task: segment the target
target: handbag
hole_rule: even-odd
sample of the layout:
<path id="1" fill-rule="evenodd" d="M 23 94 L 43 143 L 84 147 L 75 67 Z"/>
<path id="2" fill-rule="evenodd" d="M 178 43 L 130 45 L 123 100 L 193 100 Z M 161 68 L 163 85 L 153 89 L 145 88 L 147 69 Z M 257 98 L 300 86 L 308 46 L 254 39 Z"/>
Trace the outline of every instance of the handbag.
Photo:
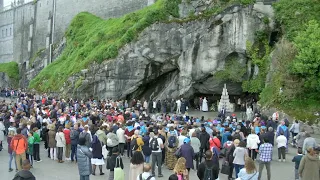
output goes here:
<path id="1" fill-rule="evenodd" d="M 176 152 L 175 151 L 175 156 L 177 159 L 181 157 L 181 148 L 182 147 L 178 148 Z"/>
<path id="2" fill-rule="evenodd" d="M 120 158 L 119 155 L 116 159 L 116 165 L 114 169 L 114 180 L 124 180 L 124 174 L 125 174 L 123 170 L 120 165 Z"/>
<path id="3" fill-rule="evenodd" d="M 221 172 L 222 174 L 229 175 L 230 171 L 230 167 L 228 163 L 229 162 L 224 162 L 222 165 Z"/>
<path id="4" fill-rule="evenodd" d="M 109 153 L 106 147 L 106 145 L 103 145 L 102 150 L 102 154 L 105 160 L 106 158 L 107 160 L 108 153 Z"/>

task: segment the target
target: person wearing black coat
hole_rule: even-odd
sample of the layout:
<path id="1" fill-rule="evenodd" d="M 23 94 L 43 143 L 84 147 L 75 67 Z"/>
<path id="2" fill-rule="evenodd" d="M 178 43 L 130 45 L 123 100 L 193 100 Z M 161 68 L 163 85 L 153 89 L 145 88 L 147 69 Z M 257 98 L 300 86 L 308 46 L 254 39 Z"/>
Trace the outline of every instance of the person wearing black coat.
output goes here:
<path id="1" fill-rule="evenodd" d="M 147 132 L 145 136 L 143 138 L 144 146 L 143 144 L 142 150 L 144 155 L 145 161 L 146 163 L 150 163 L 150 156 L 152 152 L 150 146 L 149 147 L 150 135 L 149 137 L 150 133 L 151 132 Z"/>
<path id="2" fill-rule="evenodd" d="M 122 159 L 119 155 L 119 149 L 116 147 L 112 149 L 112 154 L 110 158 L 108 158 L 107 163 L 107 169 L 111 170 L 110 171 L 109 176 L 109 180 L 114 179 L 114 169 L 116 168 L 117 162 L 118 160 L 118 164 L 119 162 L 121 168 L 124 169 L 124 167 Z"/>
<path id="3" fill-rule="evenodd" d="M 197 172 L 197 175 L 200 180 L 204 180 L 204 178 L 208 179 L 207 178 L 209 177 L 203 177 L 205 176 L 205 170 L 207 169 L 211 169 L 212 175 L 211 174 L 210 179 L 217 179 L 219 174 L 219 164 L 217 164 L 213 158 L 214 156 L 212 152 L 213 151 L 207 150 L 205 153 L 205 158 L 206 160 L 199 165 L 199 168 Z"/>
<path id="4" fill-rule="evenodd" d="M 270 141 L 268 142 L 274 146 L 274 137 L 275 135 L 272 127 L 269 127 L 267 132 L 265 134 L 266 138 Z"/>
<path id="5" fill-rule="evenodd" d="M 201 162 L 203 154 L 209 149 L 209 141 L 210 137 L 208 133 L 206 131 L 205 127 L 203 127 L 202 126 L 201 131 L 198 138 L 199 138 L 201 146 L 200 144 L 199 154 L 200 152 L 200 159 L 199 161 Z"/>

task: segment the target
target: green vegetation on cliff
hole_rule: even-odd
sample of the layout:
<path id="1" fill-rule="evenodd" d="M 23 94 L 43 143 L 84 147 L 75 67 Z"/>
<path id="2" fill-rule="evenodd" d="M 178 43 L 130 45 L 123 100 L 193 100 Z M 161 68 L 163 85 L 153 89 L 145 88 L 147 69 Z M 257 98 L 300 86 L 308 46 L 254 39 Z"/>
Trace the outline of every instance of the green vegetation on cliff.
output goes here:
<path id="1" fill-rule="evenodd" d="M 17 82 L 19 81 L 19 68 L 17 63 L 15 62 L 10 62 L 6 63 L 0 63 L 0 72 L 3 72 L 7 74 L 9 78 L 10 78 Z"/>
<path id="2" fill-rule="evenodd" d="M 277 45 L 273 54 L 272 68 L 270 80 L 260 95 L 260 101 L 263 105 L 270 106 L 275 106 L 283 110 L 296 119 L 307 121 L 312 124 L 317 117 L 313 114 L 320 111 L 320 98 L 318 94 L 320 93 L 320 36 L 320 18 L 319 14 L 320 10 L 320 4 L 319 0 L 281 0 L 274 4 L 275 14 L 276 19 L 281 25 L 283 38 Z"/>
<path id="3" fill-rule="evenodd" d="M 158 0 L 156 3 L 141 10 L 131 13 L 119 18 L 105 20 L 86 12 L 78 14 L 72 21 L 65 35 L 67 40 L 67 45 L 61 56 L 55 61 L 43 69 L 30 83 L 29 88 L 33 88 L 39 91 L 57 90 L 61 88 L 66 81 L 71 75 L 79 72 L 83 69 L 87 68 L 89 64 L 95 61 L 100 63 L 105 60 L 115 58 L 118 54 L 118 50 L 126 44 L 137 38 L 139 33 L 152 24 L 158 22 L 167 21 L 171 17 L 179 17 L 179 11 L 178 6 L 181 0 Z"/>

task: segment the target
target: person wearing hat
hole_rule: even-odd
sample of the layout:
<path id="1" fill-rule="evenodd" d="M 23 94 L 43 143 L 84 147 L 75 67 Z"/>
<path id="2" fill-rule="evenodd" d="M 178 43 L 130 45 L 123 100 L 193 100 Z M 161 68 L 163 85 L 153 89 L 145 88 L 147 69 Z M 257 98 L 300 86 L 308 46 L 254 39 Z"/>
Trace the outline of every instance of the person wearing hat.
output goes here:
<path id="1" fill-rule="evenodd" d="M 188 170 L 189 171 L 194 168 L 193 160 L 195 155 L 194 150 L 191 145 L 191 141 L 189 137 L 185 138 L 183 142 L 185 143 L 181 146 L 180 150 L 181 152 L 181 157 L 184 157 L 186 160 L 186 167 Z"/>

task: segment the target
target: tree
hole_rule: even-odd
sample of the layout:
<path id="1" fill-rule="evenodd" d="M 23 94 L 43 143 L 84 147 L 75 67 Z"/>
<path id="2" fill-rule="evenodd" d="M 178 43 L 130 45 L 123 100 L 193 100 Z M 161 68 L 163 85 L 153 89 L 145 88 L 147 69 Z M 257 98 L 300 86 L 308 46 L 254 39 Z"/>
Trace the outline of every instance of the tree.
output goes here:
<path id="1" fill-rule="evenodd" d="M 305 30 L 299 32 L 297 36 L 294 39 L 294 44 L 298 50 L 298 54 L 294 60 L 292 68 L 294 73 L 300 76 L 305 79 L 305 87 L 310 88 L 314 90 L 320 91 L 320 31 L 320 27 L 319 23 L 315 20 L 310 20 L 306 26 Z"/>

